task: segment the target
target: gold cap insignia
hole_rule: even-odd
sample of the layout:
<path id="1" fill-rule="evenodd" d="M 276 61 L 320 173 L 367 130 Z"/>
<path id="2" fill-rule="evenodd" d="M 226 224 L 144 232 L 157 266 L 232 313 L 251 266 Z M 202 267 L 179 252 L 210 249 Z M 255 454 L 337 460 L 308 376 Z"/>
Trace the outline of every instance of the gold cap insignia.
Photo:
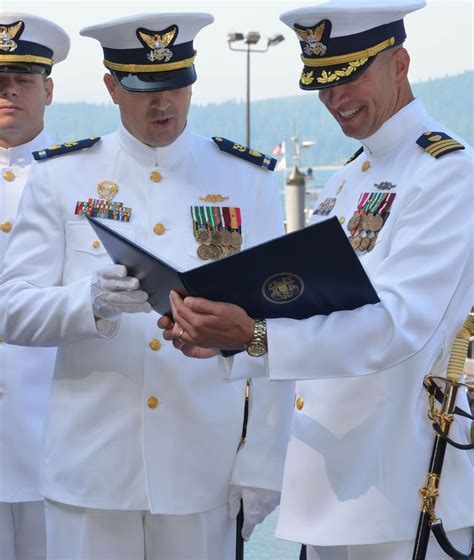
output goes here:
<path id="1" fill-rule="evenodd" d="M 97 186 L 97 191 L 100 197 L 100 198 L 104 199 L 108 201 L 113 199 L 119 190 L 119 186 L 115 182 L 108 180 L 100 182 Z"/>
<path id="2" fill-rule="evenodd" d="M 148 60 L 151 62 L 168 62 L 173 56 L 173 52 L 168 48 L 176 38 L 178 28 L 174 25 L 158 33 L 157 33 L 143 29 L 137 29 L 137 36 L 144 46 L 148 46 L 151 50 L 147 55 Z"/>
<path id="3" fill-rule="evenodd" d="M 229 197 L 218 194 L 209 194 L 204 197 L 199 197 L 201 201 L 206 202 L 213 203 L 222 202 L 229 199 Z"/>
<path id="4" fill-rule="evenodd" d="M 295 31 L 298 36 L 306 45 L 303 49 L 306 55 L 311 56 L 311 55 L 322 56 L 326 53 L 327 47 L 321 41 L 323 35 L 326 27 L 326 21 L 324 20 L 312 28 L 305 28 L 294 27 Z"/>
<path id="5" fill-rule="evenodd" d="M 24 21 L 19 21 L 9 26 L 5 25 L 0 25 L 0 50 L 6 52 L 12 52 L 17 49 L 17 43 L 13 40 L 17 35 L 23 31 L 24 25 Z"/>

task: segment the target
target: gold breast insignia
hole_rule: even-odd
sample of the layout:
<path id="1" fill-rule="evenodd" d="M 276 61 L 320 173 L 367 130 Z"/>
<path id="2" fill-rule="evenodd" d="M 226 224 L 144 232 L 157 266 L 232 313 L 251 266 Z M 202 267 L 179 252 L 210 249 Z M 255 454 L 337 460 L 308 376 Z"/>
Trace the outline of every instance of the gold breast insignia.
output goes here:
<path id="1" fill-rule="evenodd" d="M 229 197 L 218 194 L 208 194 L 204 197 L 199 197 L 200 200 L 204 202 L 213 203 L 224 202 L 224 201 L 229 199 Z"/>

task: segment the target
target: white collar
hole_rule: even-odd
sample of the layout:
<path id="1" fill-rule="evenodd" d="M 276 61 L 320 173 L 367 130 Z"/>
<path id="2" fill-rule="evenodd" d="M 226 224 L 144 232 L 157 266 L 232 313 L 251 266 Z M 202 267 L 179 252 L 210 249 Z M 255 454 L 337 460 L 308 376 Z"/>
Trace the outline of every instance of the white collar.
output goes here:
<path id="1" fill-rule="evenodd" d="M 189 125 L 186 125 L 183 131 L 173 143 L 164 147 L 151 147 L 141 142 L 128 131 L 121 122 L 117 133 L 119 142 L 122 148 L 144 165 L 155 166 L 155 165 L 164 166 L 172 166 L 185 157 L 189 155 L 191 149 L 192 137 Z"/>
<path id="2" fill-rule="evenodd" d="M 10 148 L 4 148 L 0 147 L 0 165 L 5 166 L 16 164 L 22 166 L 29 165 L 33 159 L 32 152 L 47 148 L 52 144 L 52 140 L 48 134 L 43 130 L 32 140 L 24 144 Z"/>
<path id="3" fill-rule="evenodd" d="M 375 133 L 361 141 L 366 153 L 371 156 L 381 156 L 389 152 L 404 142 L 411 133 L 416 134 L 427 114 L 420 100 L 415 99 L 401 109 L 382 125 Z"/>

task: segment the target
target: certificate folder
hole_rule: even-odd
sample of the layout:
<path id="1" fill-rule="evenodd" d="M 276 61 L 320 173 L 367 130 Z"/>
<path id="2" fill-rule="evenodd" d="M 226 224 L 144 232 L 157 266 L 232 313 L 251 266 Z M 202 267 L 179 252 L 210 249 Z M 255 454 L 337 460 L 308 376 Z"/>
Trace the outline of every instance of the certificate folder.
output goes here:
<path id="1" fill-rule="evenodd" d="M 141 288 L 148 293 L 151 307 L 161 315 L 170 312 L 169 293 L 173 288 L 183 296 L 190 295 L 236 304 L 245 309 L 251 317 L 268 318 L 286 317 L 300 319 L 319 314 L 327 315 L 337 310 L 349 310 L 380 301 L 336 217 L 244 250 L 238 253 L 187 271 L 180 271 L 147 250 L 108 227 L 102 221 L 87 217 L 114 263 L 126 265 L 129 275 L 139 278 Z"/>

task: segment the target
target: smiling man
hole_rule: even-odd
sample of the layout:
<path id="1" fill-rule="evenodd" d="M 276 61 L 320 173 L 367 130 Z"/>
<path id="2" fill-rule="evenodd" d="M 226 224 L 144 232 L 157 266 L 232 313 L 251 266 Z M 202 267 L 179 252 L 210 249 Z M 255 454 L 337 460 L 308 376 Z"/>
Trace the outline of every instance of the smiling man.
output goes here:
<path id="1" fill-rule="evenodd" d="M 0 557 L 10 560 L 46 558 L 43 501 L 39 489 L 40 455 L 44 416 L 54 366 L 55 350 L 51 348 L 24 348 L 4 343 L 4 328 L 0 326 Z M 7 244 L 16 225 L 17 210 L 33 157 L 32 152 L 53 143 L 43 129 L 45 107 L 52 102 L 53 84 L 50 74 L 53 64 L 65 59 L 69 49 L 69 38 L 61 28 L 49 20 L 27 14 L 0 12 L 0 264 L 2 264 Z"/>
<path id="2" fill-rule="evenodd" d="M 167 338 L 189 356 L 212 356 L 213 348 L 256 349 L 263 357 L 250 368 L 244 353 L 226 360 L 230 379 L 265 374 L 271 380 L 299 379 L 294 419 L 286 464 L 277 536 L 308 544 L 308 558 L 316 560 L 403 560 L 411 558 L 421 502 L 419 490 L 424 484 L 432 445 L 432 427 L 426 415 L 427 402 L 422 380 L 427 373 L 445 374 L 451 344 L 472 305 L 472 195 L 473 165 L 472 152 L 464 142 L 427 114 L 420 100 L 414 98 L 408 79 L 409 55 L 403 44 L 405 37 L 403 16 L 424 6 L 423 0 L 336 0 L 284 13 L 280 18 L 299 36 L 304 66 L 300 80 L 301 89 L 319 91 L 319 97 L 346 135 L 360 140 L 363 148 L 326 184 L 312 218 L 315 223 L 336 215 L 378 293 L 381 303 L 302 320 L 254 318 L 235 306 L 172 294 L 174 325 L 166 317 L 159 320 Z M 451 447 L 447 450 L 437 509 L 454 545 L 463 552 L 469 551 L 474 518 L 473 469 L 468 453 Z M 469 421 L 456 417 L 453 439 L 468 442 Z M 432 537 L 426 558 L 448 558 Z M 468 411 L 464 394 L 459 405 Z"/>
<path id="3" fill-rule="evenodd" d="M 47 419 L 42 484 L 46 502 L 48 555 L 51 559 L 134 560 L 231 560 L 235 554 L 235 518 L 243 501 L 244 514 L 243 537 L 248 539 L 255 524 L 263 520 L 278 502 L 294 394 L 293 382 L 276 386 L 263 379 L 251 384 L 246 443 L 241 441 L 247 382 L 222 383 L 218 361 L 200 363 L 187 359 L 162 339 L 148 301 L 136 278 L 128 277 L 124 266 L 113 265 L 84 216 L 92 215 L 184 270 L 281 234 L 283 227 L 277 182 L 270 170 L 275 160 L 218 137 L 215 141 L 193 134 L 186 122 L 195 78 L 193 38 L 214 19 L 209 13 L 135 15 L 83 29 L 81 34 L 100 41 L 107 70 L 104 82 L 121 115 L 120 130 L 101 139 L 90 138 L 38 151 L 5 261 L 0 298 L 6 340 L 23 345 L 59 345 Z"/>

